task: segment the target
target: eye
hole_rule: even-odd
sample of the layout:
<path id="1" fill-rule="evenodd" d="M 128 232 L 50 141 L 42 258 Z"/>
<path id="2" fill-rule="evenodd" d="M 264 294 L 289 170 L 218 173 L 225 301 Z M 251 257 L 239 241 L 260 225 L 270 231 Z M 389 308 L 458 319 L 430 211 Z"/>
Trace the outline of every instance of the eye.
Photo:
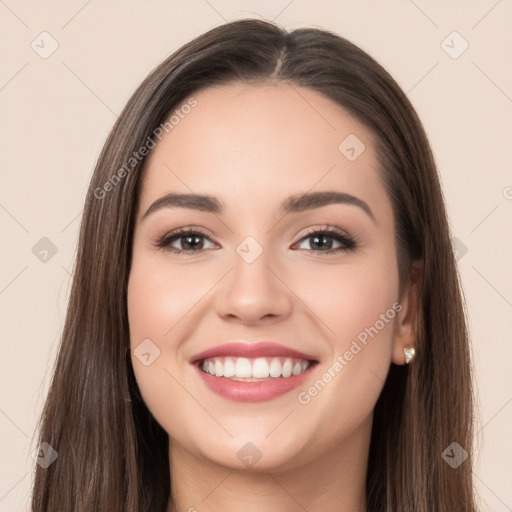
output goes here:
<path id="1" fill-rule="evenodd" d="M 307 231 L 305 236 L 297 243 L 300 244 L 309 244 L 312 252 L 327 254 L 335 253 L 352 250 L 357 247 L 356 239 L 342 230 L 333 226 L 327 226 L 321 229 L 315 228 Z M 334 247 L 332 246 L 338 242 L 338 247 Z M 300 247 L 299 248 L 304 249 L 304 247 Z"/>
<path id="2" fill-rule="evenodd" d="M 329 254 L 352 250 L 357 247 L 357 240 L 346 232 L 334 226 L 327 226 L 321 229 L 315 228 L 301 234 L 304 236 L 295 245 L 309 244 L 309 251 L 314 253 Z M 199 252 L 207 249 L 203 240 L 208 240 L 212 249 L 217 245 L 211 241 L 210 237 L 199 228 L 188 228 L 181 228 L 168 233 L 156 241 L 155 245 L 159 248 L 177 254 L 186 254 L 190 255 L 195 252 Z M 336 243 L 340 245 L 337 247 L 332 247 Z M 308 249 L 304 247 L 299 247 L 299 249 Z M 176 248 L 175 244 L 182 245 Z"/>
<path id="3" fill-rule="evenodd" d="M 189 254 L 204 250 L 204 239 L 207 239 L 214 247 L 215 245 L 206 234 L 197 228 L 181 228 L 165 235 L 156 242 L 156 246 L 176 254 L 185 253 Z M 180 244 L 182 248 L 177 248 L 173 245 L 177 243 Z"/>

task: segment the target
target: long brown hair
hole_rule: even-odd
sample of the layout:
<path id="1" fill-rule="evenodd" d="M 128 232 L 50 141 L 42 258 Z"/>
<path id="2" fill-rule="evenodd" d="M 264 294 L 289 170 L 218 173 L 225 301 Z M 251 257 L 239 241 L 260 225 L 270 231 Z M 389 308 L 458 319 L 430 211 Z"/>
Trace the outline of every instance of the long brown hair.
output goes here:
<path id="1" fill-rule="evenodd" d="M 473 391 L 469 346 L 463 301 L 442 193 L 433 156 L 424 129 L 408 99 L 389 73 L 359 47 L 331 32 L 307 27 L 289 32 L 267 21 L 245 19 L 222 25 L 187 43 L 158 66 L 136 90 L 114 125 L 100 155 L 91 180 L 82 219 L 75 270 L 64 330 L 49 392 L 40 421 L 39 441 L 49 443 L 58 453 L 58 459 L 47 468 L 36 466 L 32 503 L 32 512 L 83 511 L 164 512 L 171 497 L 167 434 L 151 415 L 139 394 L 130 360 L 127 297 L 134 219 L 145 158 L 126 168 L 126 162 L 143 146 L 156 139 L 155 130 L 193 93 L 215 84 L 260 82 L 270 79 L 316 90 L 353 114 L 375 137 L 380 170 L 393 205 L 401 290 L 409 277 L 413 261 L 423 261 L 417 355 L 411 366 L 392 366 L 375 408 L 367 474 L 367 510 L 373 512 L 417 512 L 476 511 L 472 479 Z M 468 459 L 455 469 L 441 455 L 453 441 L 468 453 Z"/>

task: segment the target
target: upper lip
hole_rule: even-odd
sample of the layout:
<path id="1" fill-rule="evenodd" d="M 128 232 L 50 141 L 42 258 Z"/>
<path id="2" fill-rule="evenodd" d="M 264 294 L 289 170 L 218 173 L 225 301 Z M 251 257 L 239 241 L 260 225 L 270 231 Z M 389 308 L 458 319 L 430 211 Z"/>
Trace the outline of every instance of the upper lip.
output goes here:
<path id="1" fill-rule="evenodd" d="M 251 342 L 234 341 L 219 345 L 196 354 L 190 360 L 191 364 L 202 360 L 215 357 L 229 356 L 250 358 L 279 356 L 293 358 L 315 361 L 313 356 L 306 354 L 276 343 L 268 341 L 255 343 Z"/>

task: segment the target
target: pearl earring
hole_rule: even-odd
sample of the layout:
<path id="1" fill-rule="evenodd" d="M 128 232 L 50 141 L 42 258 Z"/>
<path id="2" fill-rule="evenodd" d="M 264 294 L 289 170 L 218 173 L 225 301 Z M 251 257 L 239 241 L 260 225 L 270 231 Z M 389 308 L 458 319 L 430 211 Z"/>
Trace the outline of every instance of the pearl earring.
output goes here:
<path id="1" fill-rule="evenodd" d="M 415 349 L 411 347 L 406 347 L 405 349 L 404 347 L 405 363 L 405 364 L 409 364 L 412 359 L 414 358 L 415 354 Z"/>

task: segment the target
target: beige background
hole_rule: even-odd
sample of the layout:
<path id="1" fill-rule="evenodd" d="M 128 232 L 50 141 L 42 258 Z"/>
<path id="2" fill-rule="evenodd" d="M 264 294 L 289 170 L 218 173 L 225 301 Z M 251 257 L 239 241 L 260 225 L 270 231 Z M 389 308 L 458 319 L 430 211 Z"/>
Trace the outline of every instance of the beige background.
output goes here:
<path id="1" fill-rule="evenodd" d="M 31 2 L 0 0 L 1 66 L 0 70 L 1 162 L 0 211 L 2 250 L 0 297 L 2 335 L 0 417 L 0 511 L 28 511 L 32 473 L 35 425 L 41 410 L 63 324 L 83 199 L 92 169 L 108 131 L 134 89 L 152 68 L 186 41 L 228 20 L 252 16 L 276 20 L 287 28 L 315 25 L 335 31 L 360 45 L 384 65 L 406 91 L 424 123 L 439 166 L 453 233 L 461 249 L 459 266 L 468 307 L 478 385 L 480 449 L 474 472 L 484 511 L 512 511 L 511 467 L 512 387 L 511 365 L 512 261 L 511 213 L 512 207 L 511 139 L 512 127 L 512 0 L 452 1 L 399 0 L 382 2 L 325 0 L 315 2 L 302 0 L 248 1 L 216 0 L 121 2 L 90 0 Z M 43 263 L 31 250 L 42 237 L 48 237 L 58 250 Z M 441 44 L 455 30 L 470 46 L 457 58 L 452 58 L 465 42 L 453 35 Z M 46 60 L 39 55 L 50 50 L 53 38 L 59 46 Z"/>

